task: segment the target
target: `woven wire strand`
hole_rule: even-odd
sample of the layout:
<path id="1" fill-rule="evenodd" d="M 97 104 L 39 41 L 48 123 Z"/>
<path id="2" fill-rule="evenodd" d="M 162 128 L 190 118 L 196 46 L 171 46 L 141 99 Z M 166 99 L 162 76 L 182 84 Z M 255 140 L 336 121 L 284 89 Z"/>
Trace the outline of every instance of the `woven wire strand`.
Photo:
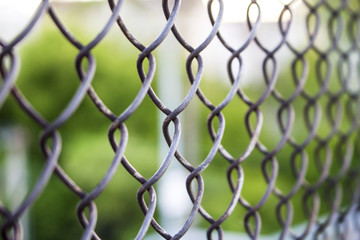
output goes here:
<path id="1" fill-rule="evenodd" d="M 242 224 L 248 239 L 260 239 L 262 228 L 262 210 L 268 203 L 270 198 L 276 199 L 277 203 L 273 211 L 281 230 L 278 234 L 278 239 L 302 239 L 314 235 L 315 239 L 328 237 L 332 223 L 336 223 L 336 239 L 350 239 L 354 231 L 359 234 L 360 165 L 358 161 L 360 138 L 359 124 L 360 112 L 360 89 L 354 89 L 350 79 L 359 77 L 358 63 L 351 60 L 353 56 L 359 56 L 360 22 L 360 9 L 354 1 L 346 0 L 334 4 L 324 0 L 315 1 L 294 0 L 284 4 L 277 21 L 278 42 L 270 49 L 260 33 L 262 18 L 266 10 L 258 1 L 253 0 L 246 6 L 246 22 L 247 34 L 244 41 L 235 45 L 228 40 L 223 28 L 224 14 L 229 2 L 222 0 L 209 0 L 206 7 L 210 29 L 199 45 L 192 45 L 180 31 L 178 18 L 185 1 L 177 0 L 171 1 L 163 0 L 161 9 L 165 22 L 159 35 L 147 46 L 130 31 L 122 15 L 123 1 L 107 0 L 110 11 L 106 24 L 88 44 L 81 43 L 61 19 L 50 0 L 43 0 L 25 28 L 10 42 L 0 41 L 0 69 L 2 82 L 0 86 L 0 111 L 8 98 L 15 98 L 19 111 L 23 112 L 42 129 L 40 144 L 44 160 L 43 168 L 36 181 L 20 204 L 14 209 L 9 209 L 0 199 L 1 231 L 2 239 L 23 239 L 23 233 L 20 219 L 42 195 L 52 175 L 56 175 L 69 190 L 80 199 L 75 212 L 83 229 L 82 239 L 102 239 L 96 232 L 98 214 L 95 201 L 107 187 L 121 166 L 140 186 L 134 199 L 144 215 L 134 239 L 144 239 L 151 227 L 161 239 L 186 239 L 186 233 L 196 225 L 195 217 L 201 217 L 208 225 L 203 237 L 207 239 L 225 239 L 224 223 L 240 209 L 245 210 Z M 19 63 L 21 58 L 15 51 L 31 33 L 34 27 L 44 20 L 44 15 L 49 15 L 51 22 L 65 38 L 68 44 L 76 48 L 75 68 L 80 84 L 66 106 L 53 121 L 49 121 L 29 102 L 16 83 L 21 67 Z M 94 110 L 109 120 L 108 141 L 114 152 L 114 156 L 103 177 L 94 188 L 86 193 L 67 173 L 58 162 L 62 149 L 61 128 L 74 114 L 87 96 L 93 102 Z M 122 113 L 116 114 L 103 102 L 92 85 L 97 69 L 93 50 L 108 34 L 111 28 L 117 29 L 138 52 L 136 67 L 141 86 L 132 101 Z M 146 98 L 151 99 L 152 103 L 165 117 L 162 124 L 162 132 L 168 148 L 166 156 L 153 174 L 147 178 L 131 164 L 131 160 L 125 156 L 130 130 L 125 126 Z M 157 200 L 156 185 L 174 161 L 178 161 L 188 174 L 184 183 L 192 206 L 177 233 L 170 233 L 156 220 Z M 182 101 L 172 109 L 166 106 L 164 99 L 160 99 L 154 87 L 156 70 L 165 66 L 157 66 L 156 50 L 172 35 L 186 54 L 185 72 L 187 81 L 190 87 Z M 205 124 L 212 144 L 206 155 L 196 164 L 186 158 L 180 147 L 182 124 L 181 118 L 190 103 L 197 101 L 209 113 Z M 226 69 L 230 86 L 225 97 L 216 105 L 202 89 L 206 72 L 206 63 L 202 54 L 217 41 L 228 54 Z M 232 196 L 220 216 L 215 216 L 203 205 L 205 188 L 209 186 L 203 176 L 219 155 L 227 169 L 225 173 L 228 184 L 227 188 Z M 249 139 L 241 154 L 237 156 L 223 144 L 224 135 L 230 134 L 226 131 L 226 119 L 233 117 L 225 113 L 229 105 L 236 101 L 241 102 L 246 109 L 242 124 L 245 128 Z M 256 47 L 264 57 L 260 58 L 263 90 L 258 98 L 248 96 L 247 90 L 241 84 L 247 61 L 244 53 L 251 47 Z M 260 153 L 259 176 L 267 185 L 256 202 L 250 202 L 247 195 L 243 193 L 243 186 L 253 184 L 247 180 L 244 165 L 251 160 L 254 152 Z M 270 101 L 275 102 L 276 124 L 282 134 L 272 148 L 260 136 L 269 121 L 263 111 Z M 290 38 L 298 3 L 308 12 L 302 20 L 307 32 L 307 42 L 300 47 L 296 46 Z M 292 81 L 294 88 L 284 96 L 280 86 L 282 81 L 279 72 L 284 69 L 278 55 L 284 49 L 291 53 L 292 58 L 287 81 Z M 284 190 L 277 181 L 282 172 L 283 163 L 291 168 L 293 180 L 290 189 Z M 294 231 L 293 215 L 302 210 L 307 222 L 300 233 Z M 295 133 L 297 119 L 305 123 L 307 131 L 303 140 L 299 140 Z M 317 173 L 314 179 L 309 180 L 308 169 L 310 163 L 315 164 Z M 285 164 L 279 153 L 285 148 L 291 148 Z M 309 81 L 316 82 L 318 90 L 314 93 L 306 87 Z M 325 121 L 331 126 L 325 135 L 318 130 Z M 300 209 L 294 207 L 294 197 L 300 194 L 302 200 Z M 321 31 L 324 27 L 329 45 L 324 47 Z M 316 56 L 316 63 L 312 66 L 307 58 L 310 53 Z M 349 217 L 355 219 L 355 229 L 352 233 L 348 221 Z M 295 107 L 297 101 L 305 102 L 302 108 Z M 320 217 L 320 209 L 326 209 L 326 214 Z M 309 77 L 311 70 L 315 73 L 315 79 Z M 348 205 L 343 204 L 344 199 L 350 199 Z M 330 84 L 337 80 L 336 89 Z M 119 131 L 120 139 L 115 139 Z"/>

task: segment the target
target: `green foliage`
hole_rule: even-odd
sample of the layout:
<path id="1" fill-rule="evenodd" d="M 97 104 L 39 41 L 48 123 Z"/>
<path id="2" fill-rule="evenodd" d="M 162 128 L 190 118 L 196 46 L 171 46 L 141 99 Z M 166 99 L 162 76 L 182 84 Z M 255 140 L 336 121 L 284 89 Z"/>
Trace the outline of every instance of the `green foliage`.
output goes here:
<path id="1" fill-rule="evenodd" d="M 21 50 L 22 65 L 17 85 L 33 105 L 48 121 L 53 121 L 67 105 L 80 83 L 73 63 L 78 50 L 67 43 L 56 30 L 47 30 L 37 39 L 32 41 Z M 98 111 L 90 99 L 86 97 L 72 117 L 59 130 L 63 140 L 63 146 L 59 163 L 81 188 L 88 193 L 99 182 L 113 160 L 114 154 L 108 141 L 107 130 L 111 122 Z M 141 87 L 141 83 L 136 70 L 136 52 L 114 39 L 106 39 L 92 51 L 97 61 L 97 68 L 92 85 L 105 104 L 117 115 L 121 114 L 132 101 Z M 132 239 L 135 235 L 143 217 L 136 201 L 136 192 L 140 185 L 121 166 L 115 177 L 96 201 L 99 211 L 99 219 L 96 231 L 105 239 Z M 31 210 L 31 223 L 35 239 L 78 239 L 82 232 L 76 217 L 76 205 L 80 200 L 71 192 L 54 176 L 45 191 Z M 130 135 L 125 155 L 138 171 L 146 177 L 151 176 L 157 169 L 157 150 L 156 107 L 147 96 L 140 107 L 126 122 Z M 221 216 L 231 200 L 232 194 L 226 179 L 226 171 L 230 164 L 218 153 L 210 166 L 203 173 L 205 189 L 202 205 L 215 219 Z M 31 174 L 30 187 L 34 184 L 44 162 L 37 139 L 42 130 L 25 114 L 21 111 L 13 98 L 9 98 L 0 112 L 0 125 L 20 125 L 27 129 L 29 137 L 29 168 Z M 222 111 L 227 122 L 222 144 L 235 158 L 239 158 L 246 148 L 250 139 L 244 121 L 248 106 L 237 97 Z M 241 166 L 244 170 L 245 180 L 241 195 L 253 206 L 257 204 L 265 192 L 268 185 L 260 168 L 265 155 L 256 148 Z M 261 131 L 260 140 L 270 150 L 275 148 L 282 135 L 277 119 L 280 103 L 270 97 L 260 108 L 266 120 Z M 292 188 L 296 181 L 291 168 L 291 155 L 294 149 L 288 143 L 277 155 L 280 172 L 275 185 L 286 195 Z M 212 145 L 206 126 L 209 110 L 201 105 L 199 112 L 199 153 L 199 159 L 189 159 L 195 166 L 205 159 Z M 292 103 L 295 113 L 295 119 L 292 135 L 298 144 L 310 134 L 304 122 L 304 109 L 307 102 L 303 98 L 298 98 Z M 279 200 L 273 194 L 260 210 L 263 223 L 262 233 L 269 233 L 281 229 L 274 213 Z M 219 104 L 229 91 L 230 84 L 217 81 L 204 79 L 201 88 L 214 104 Z M 296 87 L 289 70 L 280 73 L 276 89 L 285 98 L 290 97 Z M 226 230 L 243 231 L 243 218 L 246 210 L 238 206 L 234 213 L 223 225 Z M 316 143 L 311 143 L 308 147 L 309 168 L 305 179 L 314 184 L 318 176 L 313 153 Z M 306 219 L 302 211 L 302 189 L 291 199 L 297 212 L 294 216 L 293 223 L 301 223 Z M 305 88 L 309 94 L 314 95 L 320 88 L 314 68 L 310 68 Z M 245 86 L 246 93 L 254 101 L 263 93 L 264 83 L 259 86 Z M 328 136 L 331 125 L 323 116 L 318 132 L 319 136 Z M 317 57 L 313 51 L 307 55 L 309 66 L 315 63 Z M 319 100 L 322 109 L 326 108 L 328 100 L 326 96 Z M 295 67 L 295 75 L 299 75 L 304 67 L 299 64 Z M 255 126 L 256 117 L 253 113 L 250 117 L 251 126 Z M 216 117 L 212 123 L 216 132 L 218 125 Z M 350 123 L 346 121 L 341 128 L 347 129 Z M 207 228 L 209 224 L 202 221 L 198 224 Z M 331 142 L 331 146 L 335 146 L 338 138 Z M 331 81 L 333 89 L 339 86 Z M 300 165 L 297 156 L 295 166 Z M 235 180 L 237 175 L 230 176 Z M 285 112 L 282 118 L 287 117 Z"/>
<path id="2" fill-rule="evenodd" d="M 17 81 L 17 85 L 32 104 L 48 121 L 53 121 L 67 105 L 78 87 L 80 82 L 76 73 L 74 60 L 78 50 L 67 43 L 56 30 L 47 30 L 36 39 L 29 42 L 21 51 L 21 71 Z M 62 137 L 62 151 L 59 163 L 65 170 L 84 191 L 88 192 L 95 187 L 107 170 L 114 156 L 113 152 L 108 141 L 107 130 L 111 122 L 98 111 L 87 95 L 76 112 L 59 130 Z M 113 48 L 118 44 L 111 40 L 107 40 L 95 48 L 93 52 L 97 62 L 97 70 L 92 84 L 104 103 L 117 115 L 124 111 L 135 97 L 141 85 L 136 69 L 136 55 L 127 53 L 126 47 Z M 100 214 L 100 218 L 97 231 L 106 238 L 130 239 L 135 236 L 138 228 L 137 224 L 143 216 L 136 202 L 136 191 L 141 185 L 124 170 L 120 169 L 104 192 L 96 201 Z M 31 228 L 34 239 L 75 239 L 80 237 L 82 232 L 76 216 L 76 205 L 80 200 L 55 177 L 53 177 L 43 194 L 31 210 Z M 126 123 L 130 133 L 126 155 L 129 160 L 145 176 L 154 173 L 157 154 L 156 149 L 156 127 L 156 117 L 153 105 L 149 99 L 145 99 L 139 109 Z M 29 187 L 33 185 L 44 163 L 44 158 L 41 153 L 37 139 L 42 130 L 25 114 L 20 110 L 14 99 L 9 97 L 1 111 L 1 125 L 8 125 L 13 124 L 22 126 L 29 134 L 29 160 L 31 179 Z"/>

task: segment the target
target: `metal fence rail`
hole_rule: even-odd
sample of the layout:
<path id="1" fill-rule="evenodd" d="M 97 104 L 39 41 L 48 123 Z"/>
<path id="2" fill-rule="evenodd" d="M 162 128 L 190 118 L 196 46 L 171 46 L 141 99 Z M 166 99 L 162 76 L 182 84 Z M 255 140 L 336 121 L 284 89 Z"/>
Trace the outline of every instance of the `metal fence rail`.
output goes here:
<path id="1" fill-rule="evenodd" d="M 277 204 L 273 212 L 281 229 L 276 238 L 281 239 L 303 239 L 311 235 L 315 239 L 329 239 L 330 226 L 335 222 L 336 239 L 357 239 L 360 234 L 359 219 L 360 184 L 359 179 L 359 142 L 360 86 L 359 82 L 360 2 L 351 0 L 327 1 L 293 0 L 283 4 L 276 21 L 278 42 L 269 48 L 267 42 L 270 37 L 259 34 L 266 11 L 259 0 L 250 1 L 241 12 L 246 17 L 245 24 L 238 26 L 246 32 L 241 40 L 234 46 L 223 31 L 225 12 L 231 1 L 223 0 L 209 0 L 207 4 L 209 33 L 199 45 L 192 45 L 178 29 L 179 22 L 177 18 L 186 3 L 191 9 L 192 1 L 162 0 L 162 12 L 166 22 L 157 38 L 148 45 L 143 44 L 128 28 L 122 17 L 121 10 L 125 1 L 108 0 L 111 12 L 105 25 L 92 41 L 87 44 L 82 43 L 70 31 L 55 10 L 52 1 L 43 0 L 26 27 L 11 41 L 0 41 L 1 84 L 0 89 L 0 109 L 8 99 L 15 98 L 19 109 L 42 129 L 40 144 L 45 161 L 43 169 L 28 194 L 15 208 L 11 208 L 0 198 L 1 233 L 2 239 L 23 239 L 20 220 L 39 198 L 47 187 L 50 178 L 55 175 L 78 197 L 77 216 L 83 228 L 82 239 L 101 239 L 96 230 L 98 213 L 95 201 L 107 187 L 119 168 L 123 168 L 140 184 L 136 198 L 144 217 L 137 220 L 142 223 L 134 239 L 143 239 L 152 227 L 160 239 L 189 239 L 186 234 L 194 225 L 195 218 L 200 217 L 208 223 L 204 239 L 224 239 L 223 223 L 240 209 L 244 211 L 242 224 L 249 239 L 259 239 L 263 224 L 261 210 L 270 198 L 276 199 Z M 68 43 L 78 50 L 75 65 L 80 85 L 67 105 L 53 121 L 48 121 L 26 98 L 17 85 L 21 57 L 15 51 L 38 23 L 45 20 L 45 15 L 66 39 Z M 109 143 L 114 151 L 112 162 L 100 182 L 90 192 L 86 192 L 63 170 L 59 157 L 62 151 L 61 127 L 72 117 L 86 97 L 93 101 L 93 109 L 111 121 L 108 132 Z M 97 70 L 93 51 L 114 26 L 139 51 L 136 63 L 138 79 L 142 84 L 130 105 L 120 114 L 114 113 L 101 99 L 91 84 Z M 162 124 L 162 132 L 168 148 L 166 156 L 151 177 L 146 178 L 131 163 L 125 154 L 130 133 L 126 125 L 145 98 L 149 98 L 165 118 Z M 158 207 L 156 185 L 175 160 L 187 171 L 185 186 L 193 206 L 176 233 L 172 234 L 155 218 Z M 175 37 L 177 45 L 182 47 L 186 54 L 186 77 L 190 87 L 184 99 L 174 108 L 167 107 L 154 88 L 156 71 L 167 66 L 157 65 L 156 51 L 170 36 Z M 202 108 L 208 109 L 207 128 L 212 145 L 196 166 L 192 160 L 185 157 L 179 147 L 183 127 L 181 117 L 192 102 L 200 100 Z M 230 85 L 226 96 L 217 105 L 202 91 L 203 79 L 207 69 L 202 55 L 216 41 L 228 52 L 226 68 Z M 223 159 L 222 164 L 227 166 L 226 175 L 232 197 L 221 216 L 215 217 L 202 205 L 205 187 L 211 188 L 202 176 L 217 156 Z M 247 138 L 247 144 L 240 155 L 234 155 L 223 142 L 224 135 L 232 135 L 225 130 L 225 120 L 233 117 L 223 113 L 232 102 L 240 102 L 245 116 L 238 124 L 247 130 L 235 138 Z M 251 47 L 257 49 L 259 67 L 253 71 L 260 72 L 262 89 L 259 97 L 251 97 L 241 82 L 251 73 L 244 70 L 245 66 L 252 63 L 243 54 Z M 242 166 L 253 159 L 257 159 L 259 179 L 265 179 L 266 187 L 256 202 L 250 202 L 247 195 L 242 192 L 243 186 L 252 185 L 247 179 L 247 172 Z M 306 30 L 304 41 L 299 44 L 292 41 L 298 33 L 294 18 L 299 7 L 305 12 L 301 21 Z M 284 189 L 277 179 L 288 170 L 281 169 L 281 164 L 288 166 L 294 180 L 290 189 Z M 260 139 L 265 127 L 280 129 L 281 137 L 272 139 L 272 145 Z M 301 212 L 307 219 L 302 231 L 294 231 L 293 216 Z M 266 118 L 265 110 L 271 105 L 276 117 L 275 121 Z M 279 57 L 285 49 L 290 54 L 286 65 Z M 295 194 L 300 194 L 301 204 L 294 207 Z M 297 132 L 299 120 L 305 127 L 299 136 Z M 310 177 L 308 165 L 317 166 Z M 285 160 L 281 153 L 287 147 L 288 155 Z M 329 125 L 328 130 L 321 130 L 323 125 Z M 296 101 L 303 102 L 300 108 Z M 280 72 L 287 70 L 283 77 Z"/>

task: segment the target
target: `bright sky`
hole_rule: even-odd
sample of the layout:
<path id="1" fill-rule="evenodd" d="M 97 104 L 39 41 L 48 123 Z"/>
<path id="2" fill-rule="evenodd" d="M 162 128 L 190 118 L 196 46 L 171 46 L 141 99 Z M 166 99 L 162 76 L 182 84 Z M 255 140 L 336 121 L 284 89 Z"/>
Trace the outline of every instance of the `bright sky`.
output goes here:
<path id="1" fill-rule="evenodd" d="M 257 0 L 257 4 L 258 3 L 261 9 L 261 22 L 277 22 L 280 14 L 285 4 L 292 2 L 296 2 L 298 0 Z M 238 13 L 240 9 L 247 9 L 252 0 L 224 0 L 224 6 L 225 4 L 224 13 L 224 22 L 242 22 L 246 20 L 241 17 L 245 17 Z M 252 20 L 256 20 L 258 13 L 256 7 L 252 7 L 250 10 L 250 17 Z M 214 0 L 214 5 L 213 12 L 216 13 L 218 12 L 218 7 Z M 208 3 L 208 0 L 202 0 L 205 5 Z"/>
<path id="2" fill-rule="evenodd" d="M 0 38 L 9 41 L 15 37 L 24 27 L 28 23 L 30 18 L 32 17 L 38 6 L 41 1 L 39 0 L 0 0 Z"/>

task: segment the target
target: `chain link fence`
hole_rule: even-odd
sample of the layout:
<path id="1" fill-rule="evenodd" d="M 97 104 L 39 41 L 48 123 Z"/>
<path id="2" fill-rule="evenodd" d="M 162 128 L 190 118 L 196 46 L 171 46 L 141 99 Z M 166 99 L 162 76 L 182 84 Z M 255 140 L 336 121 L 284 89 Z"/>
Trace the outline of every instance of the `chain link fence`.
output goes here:
<path id="1" fill-rule="evenodd" d="M 360 2 L 353 0 L 314 0 L 272 1 L 245 1 L 211 0 L 206 2 L 173 0 L 152 1 L 146 5 L 142 0 L 133 3 L 157 9 L 156 15 L 162 18 L 160 33 L 147 45 L 130 30 L 124 18 L 126 1 L 108 0 L 108 21 L 90 42 L 85 44 L 71 32 L 56 10 L 56 2 L 43 0 L 25 27 L 10 41 L 0 40 L 0 66 L 2 82 L 0 86 L 0 110 L 11 100 L 15 100 L 14 111 L 22 112 L 41 132 L 40 145 L 43 157 L 43 169 L 36 174 L 36 179 L 22 200 L 15 206 L 0 198 L 1 230 L 2 239 L 21 239 L 32 231 L 22 231 L 21 220 L 44 195 L 54 174 L 79 201 L 72 218 L 77 218 L 82 233 L 75 239 L 102 239 L 102 234 L 97 231 L 98 219 L 97 201 L 120 170 L 139 185 L 132 201 L 144 215 L 136 220 L 138 228 L 132 235 L 135 240 L 151 236 L 157 239 L 228 239 L 226 223 L 233 222 L 238 228 L 230 231 L 240 232 L 245 239 L 263 239 L 265 226 L 278 226 L 271 235 L 276 239 L 360 239 L 359 210 L 359 148 L 359 110 Z M 42 21 L 56 27 L 68 45 L 76 49 L 75 67 L 79 86 L 73 90 L 71 99 L 51 121 L 27 99 L 26 89 L 22 92 L 18 83 L 22 57 L 16 50 Z M 81 104 L 90 99 L 93 105 L 88 110 L 108 120 L 108 145 L 113 149 L 113 156 L 104 174 L 93 189 L 85 190 L 62 164 L 63 143 L 70 140 L 61 138 L 63 125 L 75 117 Z M 92 83 L 101 65 L 93 53 L 113 29 L 138 53 L 136 61 L 131 62 L 136 78 L 121 79 L 120 82 L 135 81 L 140 84 L 130 102 L 119 113 L 107 106 Z M 165 151 L 164 157 L 137 159 L 127 158 L 128 143 L 133 131 L 126 126 L 137 117 L 138 108 L 150 99 L 153 112 L 157 113 L 162 122 L 161 134 L 159 143 Z M 186 190 L 190 209 L 184 208 L 185 216 L 173 234 L 166 227 L 166 222 L 158 221 L 161 204 L 157 200 L 161 180 L 168 174 L 167 179 L 178 178 L 172 171 L 174 167 L 186 174 L 181 187 Z M 170 108 L 159 93 L 159 85 L 175 80 L 180 80 L 185 90 L 173 86 L 180 83 L 172 83 L 162 90 L 171 95 L 183 90 L 185 95 Z M 185 61 L 155 64 L 161 60 L 157 50 L 171 40 L 173 45 L 162 52 L 182 59 L 185 55 Z M 150 161 L 158 167 L 147 177 L 132 161 Z M 179 71 L 175 76 L 169 73 L 161 83 L 156 73 L 175 66 Z M 222 90 L 212 89 L 213 83 L 205 78 L 217 74 L 221 77 Z M 184 11 L 197 12 L 200 6 L 208 15 L 198 13 L 192 18 L 180 17 Z M 197 130 L 206 126 L 207 140 L 200 137 L 191 141 Z M 208 191 L 216 192 L 211 198 L 217 205 L 216 211 L 206 204 Z M 235 10 L 235 18 L 243 18 L 238 23 L 230 22 L 227 11 Z M 184 29 L 196 29 L 200 34 L 195 41 Z M 167 180 L 173 192 L 160 193 L 173 196 L 180 189 Z M 206 112 L 207 120 L 193 119 L 201 111 Z M 209 55 L 207 51 L 213 47 L 225 54 Z M 198 238 L 189 234 L 195 229 L 204 229 Z M 126 17 L 134 21 L 141 19 L 135 12 Z M 11 137 L 6 133 L 3 141 L 12 142 Z M 205 175 L 212 167 L 217 175 Z M 119 195 L 119 204 L 110 207 L 116 210 L 122 203 Z M 221 178 L 228 184 L 210 180 Z M 1 119 L 6 120 L 7 115 L 0 111 Z M 54 84 L 50 73 L 47 84 Z M 152 31 L 152 19 L 146 19 Z M 130 184 L 121 182 L 119 189 Z M 122 228 L 114 221 L 113 228 Z M 185 152 L 198 151 L 194 156 Z M 229 26 L 238 32 L 229 32 Z M 48 48 L 38 54 L 47 54 Z M 301 224 L 295 221 L 301 215 Z M 120 65 L 118 72 L 125 71 Z M 58 208 L 54 202 L 51 208 Z"/>

